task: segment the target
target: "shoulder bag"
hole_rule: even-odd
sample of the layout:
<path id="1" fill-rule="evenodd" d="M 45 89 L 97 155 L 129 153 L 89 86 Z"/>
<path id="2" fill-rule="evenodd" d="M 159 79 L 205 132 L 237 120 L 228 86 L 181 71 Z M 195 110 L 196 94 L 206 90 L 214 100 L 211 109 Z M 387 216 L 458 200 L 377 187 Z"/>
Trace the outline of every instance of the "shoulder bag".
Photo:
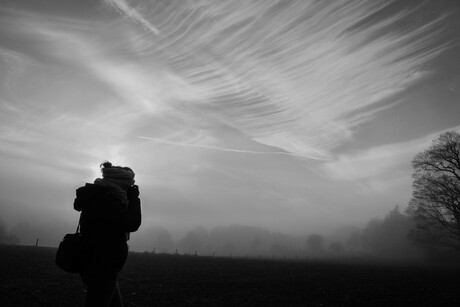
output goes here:
<path id="1" fill-rule="evenodd" d="M 90 245 L 88 239 L 83 236 L 80 231 L 80 220 L 75 233 L 66 234 L 63 239 L 60 243 L 57 251 L 56 256 L 55 262 L 58 267 L 67 272 L 72 273 L 78 273 L 83 271 L 86 267 L 88 265 L 91 251 Z"/>

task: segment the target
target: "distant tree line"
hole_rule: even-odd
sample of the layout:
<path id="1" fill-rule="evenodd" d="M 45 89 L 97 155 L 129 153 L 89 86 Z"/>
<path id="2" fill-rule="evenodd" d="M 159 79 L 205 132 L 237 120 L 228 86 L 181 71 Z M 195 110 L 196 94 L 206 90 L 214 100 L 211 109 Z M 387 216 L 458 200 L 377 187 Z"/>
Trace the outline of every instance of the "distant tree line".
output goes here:
<path id="1" fill-rule="evenodd" d="M 222 226 L 216 227 L 208 231 L 205 227 L 201 226 L 195 228 L 186 233 L 180 240 L 174 241 L 168 230 L 161 228 L 152 229 L 149 235 L 153 242 L 150 250 L 159 253 L 171 253 L 225 256 L 275 257 L 279 258 L 283 257 L 292 258 L 302 257 L 313 258 L 336 257 L 375 257 L 398 258 L 420 257 L 420 251 L 407 236 L 416 223 L 412 217 L 402 212 L 397 206 L 382 219 L 371 219 L 364 228 L 346 227 L 337 231 L 340 236 L 325 236 L 315 233 L 305 236 L 296 236 L 270 232 L 261 228 L 241 225 Z"/>
<path id="2" fill-rule="evenodd" d="M 151 230 L 149 235 L 152 240 L 152 250 L 154 249 L 156 253 L 178 253 L 206 255 L 225 256 L 249 256 L 254 257 L 263 256 L 292 257 L 305 254 L 304 238 L 299 237 L 270 232 L 261 228 L 241 225 L 231 225 L 229 226 L 219 226 L 209 230 L 202 226 L 197 227 L 187 232 L 181 239 L 174 241 L 168 231 L 163 228 L 156 228 Z"/>

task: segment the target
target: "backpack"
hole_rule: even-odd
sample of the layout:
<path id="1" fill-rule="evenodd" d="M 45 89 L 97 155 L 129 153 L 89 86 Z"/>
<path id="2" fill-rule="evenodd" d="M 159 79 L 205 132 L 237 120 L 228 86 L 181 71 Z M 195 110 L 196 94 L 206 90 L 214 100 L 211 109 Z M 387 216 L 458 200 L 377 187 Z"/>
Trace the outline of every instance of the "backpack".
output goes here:
<path id="1" fill-rule="evenodd" d="M 66 234 L 63 239 L 60 243 L 56 255 L 55 262 L 57 266 L 66 272 L 73 273 L 78 273 L 83 271 L 87 266 L 89 262 L 91 251 L 89 240 L 81 234 L 79 230 L 80 226 L 80 221 L 77 228 L 75 233 Z"/>

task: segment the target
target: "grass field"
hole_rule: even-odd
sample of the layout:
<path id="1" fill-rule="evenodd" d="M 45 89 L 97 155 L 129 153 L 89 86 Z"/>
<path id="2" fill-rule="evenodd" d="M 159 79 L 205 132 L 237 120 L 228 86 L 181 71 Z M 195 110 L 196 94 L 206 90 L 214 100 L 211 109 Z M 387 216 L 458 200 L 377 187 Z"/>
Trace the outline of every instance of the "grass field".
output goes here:
<path id="1" fill-rule="evenodd" d="M 392 264 L 379 264 L 335 263 L 304 261 L 283 261 L 229 258 L 159 255 L 131 253 L 124 270 L 120 275 L 120 284 L 125 306 L 460 306 L 460 267 L 452 268 L 438 266 L 431 266 Z M 0 306 L 82 306 L 84 299 L 84 288 L 77 275 L 60 271 L 54 264 L 55 248 L 0 245 Z"/>

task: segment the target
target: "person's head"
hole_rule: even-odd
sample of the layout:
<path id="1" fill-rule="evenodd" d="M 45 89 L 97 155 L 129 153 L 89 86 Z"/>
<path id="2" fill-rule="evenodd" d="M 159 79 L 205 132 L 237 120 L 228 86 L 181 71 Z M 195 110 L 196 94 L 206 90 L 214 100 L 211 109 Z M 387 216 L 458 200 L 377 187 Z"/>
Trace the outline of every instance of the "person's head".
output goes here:
<path id="1" fill-rule="evenodd" d="M 134 181 L 135 174 L 131 168 L 127 167 L 117 166 L 113 166 L 111 162 L 107 161 L 100 165 L 103 178 L 109 180 L 116 182 L 121 188 L 126 190 L 134 185 L 135 179 Z"/>

